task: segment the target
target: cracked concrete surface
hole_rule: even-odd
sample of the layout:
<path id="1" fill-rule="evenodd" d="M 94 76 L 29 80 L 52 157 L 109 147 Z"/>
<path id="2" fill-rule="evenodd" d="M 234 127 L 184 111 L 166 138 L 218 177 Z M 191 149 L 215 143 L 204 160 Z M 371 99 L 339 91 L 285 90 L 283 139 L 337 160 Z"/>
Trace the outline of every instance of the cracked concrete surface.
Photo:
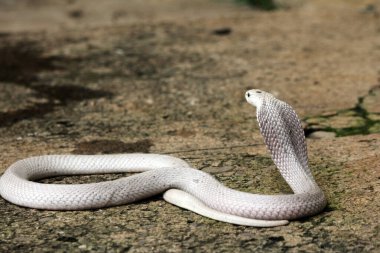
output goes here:
<path id="1" fill-rule="evenodd" d="M 160 196 L 129 205 L 89 211 L 61 212 L 35 210 L 16 206 L 0 199 L 0 251 L 5 252 L 106 252 L 247 252 L 251 251 L 296 252 L 375 252 L 379 251 L 380 169 L 379 157 L 380 153 L 379 115 L 380 41 L 379 4 L 369 1 L 298 1 L 293 5 L 271 12 L 261 11 L 221 1 L 145 1 L 110 1 L 95 4 L 91 1 L 0 1 L 0 172 L 19 159 L 35 155 L 72 153 L 79 154 L 143 152 L 172 154 L 213 175 L 228 186 L 239 190 L 268 194 L 291 191 L 277 172 L 265 148 L 256 123 L 254 109 L 244 101 L 244 91 L 249 88 L 259 88 L 273 93 L 293 106 L 304 121 L 305 129 L 332 130 L 351 128 L 355 130 L 342 137 L 320 135 L 308 141 L 310 165 L 329 202 L 328 206 L 320 215 L 292 222 L 287 226 L 263 229 L 237 226 L 214 221 L 165 203 Z M 61 183 L 80 183 L 114 179 L 124 175 L 109 175 L 60 177 L 43 181 Z"/>

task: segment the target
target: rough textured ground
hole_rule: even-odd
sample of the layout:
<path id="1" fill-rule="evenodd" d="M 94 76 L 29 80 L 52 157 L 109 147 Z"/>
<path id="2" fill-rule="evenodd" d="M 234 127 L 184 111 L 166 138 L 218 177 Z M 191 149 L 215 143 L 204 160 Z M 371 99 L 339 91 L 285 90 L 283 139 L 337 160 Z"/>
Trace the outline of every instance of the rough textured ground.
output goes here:
<path id="1" fill-rule="evenodd" d="M 325 211 L 317 216 L 292 222 L 288 226 L 261 229 L 231 225 L 211 220 L 165 203 L 161 196 L 130 205 L 90 211 L 70 212 L 43 211 L 18 207 L 0 199 L 0 251 L 71 252 L 243 252 L 251 251 L 280 252 L 376 252 L 380 250 L 379 222 L 380 198 L 380 4 L 373 1 L 315 1 L 308 3 L 297 1 L 271 13 L 217 1 L 130 1 L 98 1 L 1 1 L 0 8 L 0 172 L 17 160 L 34 155 L 72 153 L 81 154 L 143 152 L 153 152 L 171 154 L 185 159 L 196 167 L 214 175 L 228 186 L 245 191 L 268 193 L 290 192 L 277 172 L 264 146 L 256 124 L 254 109 L 243 101 L 246 88 L 258 88 L 269 91 L 293 105 L 303 120 L 308 140 L 311 167 L 317 180 L 327 195 L 329 204 Z M 121 175 L 105 175 L 48 179 L 44 182 L 91 182 L 116 178 Z"/>

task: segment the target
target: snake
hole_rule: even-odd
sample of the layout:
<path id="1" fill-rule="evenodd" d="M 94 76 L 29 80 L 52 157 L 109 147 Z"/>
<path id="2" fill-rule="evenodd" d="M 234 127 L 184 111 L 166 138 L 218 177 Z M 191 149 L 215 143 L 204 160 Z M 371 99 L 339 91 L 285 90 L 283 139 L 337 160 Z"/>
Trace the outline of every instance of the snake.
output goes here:
<path id="1" fill-rule="evenodd" d="M 141 200 L 163 193 L 163 199 L 175 205 L 212 219 L 239 225 L 262 227 L 271 227 L 285 225 L 290 221 L 319 214 L 325 208 L 327 201 L 323 192 L 316 182 L 308 165 L 307 145 L 301 122 L 293 108 L 270 93 L 257 89 L 251 89 L 244 94 L 248 103 L 256 107 L 256 114 L 259 128 L 273 161 L 280 173 L 294 193 L 265 195 L 239 191 L 226 187 L 211 175 L 201 170 L 196 169 L 182 159 L 170 155 L 145 153 L 89 155 L 46 155 L 31 157 L 17 161 L 10 166 L 0 178 L 0 195 L 6 200 L 17 205 L 30 208 L 50 210 L 78 210 L 97 209 L 127 204 Z M 83 184 L 50 184 L 37 182 L 42 179 L 59 176 L 116 173 L 123 172 L 141 172 L 114 180 Z"/>

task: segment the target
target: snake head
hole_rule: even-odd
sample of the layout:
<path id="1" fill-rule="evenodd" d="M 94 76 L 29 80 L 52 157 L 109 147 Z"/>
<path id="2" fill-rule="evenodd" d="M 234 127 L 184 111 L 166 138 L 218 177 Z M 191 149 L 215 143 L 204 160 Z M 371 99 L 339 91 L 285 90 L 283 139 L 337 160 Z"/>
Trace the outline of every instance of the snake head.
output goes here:
<path id="1" fill-rule="evenodd" d="M 252 104 L 254 106 L 258 109 L 260 108 L 263 103 L 264 100 L 268 95 L 271 96 L 270 94 L 261 90 L 257 89 L 251 89 L 246 92 L 245 97 L 248 103 Z"/>

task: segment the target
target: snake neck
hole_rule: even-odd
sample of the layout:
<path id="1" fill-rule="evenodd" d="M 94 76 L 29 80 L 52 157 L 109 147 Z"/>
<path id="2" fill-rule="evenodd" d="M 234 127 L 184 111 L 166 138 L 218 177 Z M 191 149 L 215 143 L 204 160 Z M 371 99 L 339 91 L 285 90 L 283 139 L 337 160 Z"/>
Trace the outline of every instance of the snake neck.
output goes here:
<path id="1" fill-rule="evenodd" d="M 321 191 L 316 183 L 308 166 L 307 148 L 304 133 L 299 118 L 291 107 L 287 104 L 273 97 L 266 97 L 261 105 L 257 110 L 257 116 L 261 133 L 264 139 L 266 145 L 271 154 L 273 160 L 279 171 L 294 192 L 295 193 L 303 193 Z"/>

